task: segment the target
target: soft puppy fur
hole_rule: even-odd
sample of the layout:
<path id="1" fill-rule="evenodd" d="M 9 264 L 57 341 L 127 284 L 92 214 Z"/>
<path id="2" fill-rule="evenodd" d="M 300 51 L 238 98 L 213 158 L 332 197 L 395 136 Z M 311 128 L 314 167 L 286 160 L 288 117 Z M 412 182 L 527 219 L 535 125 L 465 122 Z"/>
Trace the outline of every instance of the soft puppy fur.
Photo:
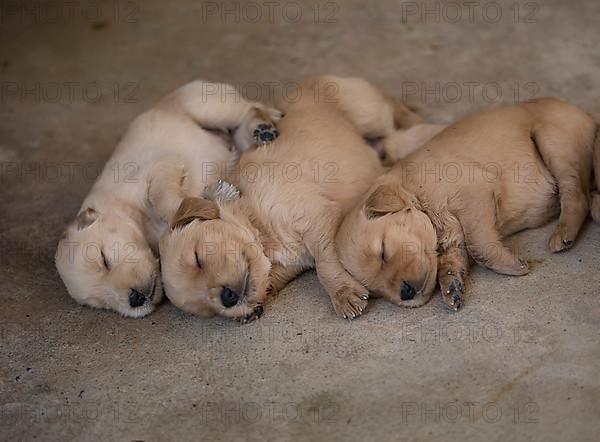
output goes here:
<path id="1" fill-rule="evenodd" d="M 591 192 L 593 170 L 596 190 L 600 188 L 600 143 L 594 119 L 579 108 L 554 98 L 546 98 L 477 114 L 448 127 L 419 149 L 399 162 L 376 182 L 344 221 L 336 237 L 341 260 L 348 271 L 373 293 L 384 297 L 394 304 L 405 306 L 421 306 L 429 300 L 438 281 L 445 304 L 454 311 L 462 307 L 470 256 L 479 264 L 502 274 L 519 276 L 529 272 L 528 264 L 503 245 L 502 239 L 515 232 L 540 226 L 559 215 L 558 225 L 549 240 L 550 251 L 559 252 L 570 249 L 592 206 L 592 217 L 600 222 L 600 198 L 597 192 Z"/>
<path id="2" fill-rule="evenodd" d="M 182 87 L 166 97 L 156 106 L 133 121 L 83 203 L 74 221 L 68 226 L 59 243 L 55 259 L 58 271 L 72 297 L 78 302 L 94 307 L 112 309 L 128 317 L 142 317 L 151 312 L 163 296 L 158 256 L 158 237 L 167 226 L 184 197 L 200 194 L 206 185 L 219 178 L 217 171 L 223 164 L 232 165 L 238 157 L 235 146 L 242 151 L 246 150 L 256 141 L 268 141 L 276 136 L 275 123 L 282 115 L 278 110 L 244 100 L 230 85 L 196 81 Z"/>
<path id="3" fill-rule="evenodd" d="M 361 79 L 324 76 L 304 82 L 302 99 L 286 107 L 286 117 L 279 124 L 280 136 L 274 143 L 245 153 L 228 180 L 238 188 L 241 196 L 225 197 L 218 192 L 212 198 L 189 198 L 183 201 L 169 231 L 160 240 L 160 252 L 166 294 L 173 303 L 185 311 L 204 316 L 217 314 L 246 321 L 260 316 L 267 293 L 276 291 L 304 270 L 314 267 L 338 314 L 350 318 L 360 315 L 366 305 L 368 291 L 343 268 L 338 258 L 334 238 L 340 222 L 359 197 L 383 171 L 377 155 L 366 143 L 363 137 L 384 137 L 393 133 L 396 122 L 401 128 L 417 120 L 416 115 L 399 103 L 395 104 L 369 83 Z"/>

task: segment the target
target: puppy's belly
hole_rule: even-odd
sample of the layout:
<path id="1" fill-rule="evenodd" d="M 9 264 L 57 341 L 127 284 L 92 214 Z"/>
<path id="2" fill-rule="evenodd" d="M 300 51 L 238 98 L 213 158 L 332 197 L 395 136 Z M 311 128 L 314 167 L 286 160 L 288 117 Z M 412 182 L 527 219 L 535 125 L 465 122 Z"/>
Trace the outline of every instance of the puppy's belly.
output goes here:
<path id="1" fill-rule="evenodd" d="M 533 168 L 534 163 L 530 163 L 532 167 L 525 173 L 511 176 L 503 181 L 500 192 L 496 196 L 496 204 L 497 226 L 501 235 L 506 236 L 525 229 L 538 227 L 548 222 L 559 214 L 560 207 L 555 180 L 542 163 L 538 162 Z"/>

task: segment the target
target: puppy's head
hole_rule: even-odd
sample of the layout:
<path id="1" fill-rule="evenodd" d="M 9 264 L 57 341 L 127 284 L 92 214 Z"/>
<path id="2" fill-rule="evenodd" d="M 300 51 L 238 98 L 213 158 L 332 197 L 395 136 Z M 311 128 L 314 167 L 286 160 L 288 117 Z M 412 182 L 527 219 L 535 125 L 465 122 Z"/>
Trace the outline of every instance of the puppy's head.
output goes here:
<path id="1" fill-rule="evenodd" d="M 163 278 L 167 297 L 178 307 L 187 312 L 202 316 L 211 316 L 216 314 L 237 319 L 241 319 L 252 315 L 259 316 L 262 311 L 260 294 L 255 293 L 256 278 L 265 276 L 254 271 L 266 258 L 251 231 L 239 221 L 241 214 L 233 214 L 215 202 L 204 198 L 184 198 L 171 224 L 171 228 L 160 239 L 160 250 Z"/>
<path id="2" fill-rule="evenodd" d="M 409 307 L 421 306 L 429 300 L 435 288 L 437 279 L 436 232 L 428 216 L 422 211 L 416 197 L 395 183 L 385 182 L 376 185 L 366 194 L 361 203 L 350 212 L 340 227 L 336 238 L 341 260 L 348 271 L 376 295 L 383 296 L 393 303 Z"/>
<path id="3" fill-rule="evenodd" d="M 101 213 L 92 208 L 87 208 L 81 212 L 67 228 L 59 243 L 55 258 L 57 269 L 71 296 L 80 303 L 94 307 L 112 309 L 128 317 L 142 317 L 153 311 L 156 304 L 161 300 L 163 295 L 160 277 L 159 263 L 137 225 L 127 218 L 111 213 Z"/>

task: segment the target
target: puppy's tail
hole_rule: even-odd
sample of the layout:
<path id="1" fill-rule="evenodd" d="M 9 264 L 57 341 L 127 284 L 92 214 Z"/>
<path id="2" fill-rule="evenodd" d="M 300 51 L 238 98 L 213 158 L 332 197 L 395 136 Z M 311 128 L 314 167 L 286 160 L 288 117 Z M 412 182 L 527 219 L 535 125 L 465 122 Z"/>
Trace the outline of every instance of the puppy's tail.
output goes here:
<path id="1" fill-rule="evenodd" d="M 591 217 L 598 223 L 600 223 L 600 113 L 594 113 L 596 114 L 591 114 L 596 123 L 596 133 L 593 148 L 593 168 L 595 183 L 595 188 L 591 194 Z"/>

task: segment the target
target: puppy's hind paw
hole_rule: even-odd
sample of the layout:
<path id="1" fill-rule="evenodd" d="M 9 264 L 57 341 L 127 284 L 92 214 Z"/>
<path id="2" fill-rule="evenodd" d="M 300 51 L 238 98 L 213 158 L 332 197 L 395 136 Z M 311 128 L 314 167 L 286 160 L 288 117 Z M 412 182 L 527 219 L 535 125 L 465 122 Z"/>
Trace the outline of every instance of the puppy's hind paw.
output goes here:
<path id="1" fill-rule="evenodd" d="M 275 140 L 279 135 L 277 130 L 272 124 L 268 123 L 260 123 L 253 131 L 253 137 L 254 141 L 258 144 L 266 144 L 271 142 Z"/>

